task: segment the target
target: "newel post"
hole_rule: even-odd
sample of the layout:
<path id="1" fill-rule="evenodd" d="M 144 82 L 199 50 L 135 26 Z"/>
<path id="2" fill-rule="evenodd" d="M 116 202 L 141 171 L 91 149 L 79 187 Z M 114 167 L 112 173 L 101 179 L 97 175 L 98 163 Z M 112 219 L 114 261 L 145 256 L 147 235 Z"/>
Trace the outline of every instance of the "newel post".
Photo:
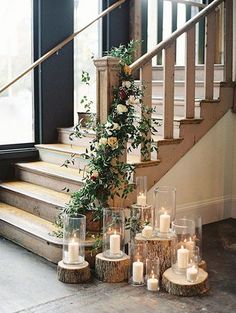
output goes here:
<path id="1" fill-rule="evenodd" d="M 97 97 L 96 95 L 97 101 L 97 122 L 103 123 L 107 121 L 107 117 L 109 113 L 113 98 L 113 87 L 117 87 L 119 82 L 119 58 L 115 58 L 110 56 L 106 56 L 101 58 L 94 61 L 96 68 L 96 82 L 97 86 L 96 89 Z"/>

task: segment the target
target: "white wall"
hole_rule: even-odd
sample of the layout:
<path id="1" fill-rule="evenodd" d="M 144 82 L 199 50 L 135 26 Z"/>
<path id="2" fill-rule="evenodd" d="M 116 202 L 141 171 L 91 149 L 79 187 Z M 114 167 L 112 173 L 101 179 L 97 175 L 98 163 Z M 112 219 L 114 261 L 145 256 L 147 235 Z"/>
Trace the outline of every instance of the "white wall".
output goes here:
<path id="1" fill-rule="evenodd" d="M 186 154 L 148 193 L 148 199 L 151 204 L 153 201 L 153 191 L 157 186 L 166 185 L 175 186 L 177 190 L 177 217 L 192 212 L 202 215 L 204 224 L 221 219 L 231 217 L 232 189 L 236 205 L 236 144 L 233 143 L 236 139 L 236 114 L 229 112 Z"/>

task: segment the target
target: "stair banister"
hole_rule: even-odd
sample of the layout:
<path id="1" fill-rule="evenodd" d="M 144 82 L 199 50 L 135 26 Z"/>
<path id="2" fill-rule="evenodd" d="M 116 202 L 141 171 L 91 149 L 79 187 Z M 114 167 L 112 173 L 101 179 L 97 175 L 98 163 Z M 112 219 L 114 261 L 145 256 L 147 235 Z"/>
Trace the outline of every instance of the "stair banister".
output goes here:
<path id="1" fill-rule="evenodd" d="M 232 14 L 233 10 L 232 4 L 232 0 L 215 0 L 196 15 L 181 28 L 172 33 L 167 39 L 156 45 L 156 47 L 142 56 L 131 65 L 129 66 L 133 72 L 136 70 L 140 69 L 141 73 L 145 67 L 149 64 L 153 58 L 163 50 L 165 54 L 164 71 L 164 139 L 173 139 L 174 103 L 174 75 L 175 47 L 177 38 L 186 32 L 186 73 L 185 93 L 187 101 L 186 106 L 186 118 L 194 118 L 195 98 L 195 26 L 201 19 L 206 18 L 206 40 L 205 51 L 206 55 L 205 70 L 205 78 L 204 82 L 205 86 L 205 98 L 209 100 L 213 100 L 214 83 L 214 60 L 215 48 L 216 16 L 215 10 L 221 3 L 225 2 L 225 17 L 226 15 L 225 32 L 226 41 L 225 50 L 225 81 L 232 81 Z M 147 85 L 149 80 L 145 79 Z M 151 76 L 146 73 L 146 77 Z"/>
<path id="2" fill-rule="evenodd" d="M 140 68 L 151 59 L 159 53 L 178 38 L 181 35 L 186 32 L 199 22 L 201 19 L 205 17 L 224 1 L 224 0 L 215 0 L 212 3 L 207 6 L 197 14 L 194 17 L 184 24 L 184 26 L 172 33 L 168 38 L 164 40 L 160 43 L 156 45 L 153 49 L 146 53 L 133 63 L 130 67 L 132 71 L 134 71 Z M 226 4 L 229 1 L 233 1 L 231 0 L 226 0 Z"/>
<path id="3" fill-rule="evenodd" d="M 125 2 L 127 0 L 120 0 L 115 3 L 102 12 L 94 19 L 85 26 L 80 29 L 72 34 L 45 54 L 33 63 L 24 71 L 19 75 L 11 81 L 2 87 L 0 89 L 0 93 L 1 93 L 11 86 L 29 72 L 39 65 L 45 61 L 50 57 L 56 53 L 61 49 L 67 44 L 72 41 L 75 37 L 101 18 L 105 16 L 106 15 Z"/>

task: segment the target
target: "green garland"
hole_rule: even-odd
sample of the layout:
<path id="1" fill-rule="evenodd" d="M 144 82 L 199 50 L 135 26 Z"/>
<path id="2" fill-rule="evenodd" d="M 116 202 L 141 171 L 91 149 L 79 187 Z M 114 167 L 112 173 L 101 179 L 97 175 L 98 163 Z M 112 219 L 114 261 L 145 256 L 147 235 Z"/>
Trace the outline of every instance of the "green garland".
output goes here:
<path id="1" fill-rule="evenodd" d="M 132 62 L 132 56 L 138 42 L 131 41 L 127 46 L 121 45 L 117 48 L 112 48 L 108 55 L 120 58 L 119 85 L 113 92 L 113 102 L 106 123 L 98 123 L 95 125 L 92 119 L 87 123 L 87 127 L 91 125 L 97 136 L 90 144 L 90 147 L 83 156 L 88 162 L 86 169 L 82 188 L 72 194 L 69 204 L 64 208 L 64 212 L 71 215 L 75 215 L 89 211 L 95 212 L 95 219 L 101 218 L 102 214 L 102 209 L 108 205 L 108 201 L 116 196 L 122 198 L 126 198 L 129 193 L 133 191 L 134 185 L 130 183 L 131 176 L 135 169 L 133 165 L 120 161 L 122 155 L 125 154 L 127 142 L 131 142 L 128 152 L 141 146 L 141 152 L 144 157 L 148 154 L 147 148 L 151 146 L 151 151 L 155 151 L 156 147 L 153 143 L 152 139 L 148 140 L 144 135 L 148 133 L 149 129 L 153 133 L 156 131 L 155 126 L 144 114 L 142 119 L 136 114 L 138 107 L 141 113 L 152 113 L 153 109 L 147 108 L 142 101 L 143 95 L 143 89 L 136 85 L 129 66 Z M 81 119 L 70 138 L 86 136 L 86 132 L 82 127 Z M 85 95 L 81 101 L 85 106 L 88 114 L 91 103 Z M 89 84 L 90 78 L 88 73 L 82 72 L 82 80 L 85 84 Z"/>

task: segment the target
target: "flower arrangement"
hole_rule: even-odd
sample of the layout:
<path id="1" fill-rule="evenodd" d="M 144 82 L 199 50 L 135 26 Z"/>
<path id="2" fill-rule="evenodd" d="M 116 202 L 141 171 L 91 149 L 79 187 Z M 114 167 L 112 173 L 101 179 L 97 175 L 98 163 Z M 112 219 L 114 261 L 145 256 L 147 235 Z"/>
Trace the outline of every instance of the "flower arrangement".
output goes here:
<path id="1" fill-rule="evenodd" d="M 96 135 L 83 157 L 88 160 L 88 165 L 86 166 L 83 184 L 82 188 L 72 194 L 70 201 L 63 211 L 68 214 L 75 215 L 79 213 L 85 213 L 92 210 L 95 214 L 95 219 L 101 218 L 103 208 L 109 206 L 110 201 L 116 197 L 125 199 L 135 186 L 130 181 L 133 173 L 135 169 L 133 165 L 123 162 L 121 158 L 126 151 L 128 140 L 130 144 L 128 152 L 141 146 L 141 152 L 144 157 L 147 155 L 147 147 L 151 147 L 151 151 L 155 150 L 152 139 L 146 139 L 146 135 L 150 129 L 153 134 L 156 131 L 155 126 L 145 114 L 141 117 L 136 114 L 138 110 L 143 113 L 152 113 L 153 109 L 147 108 L 142 101 L 144 87 L 140 88 L 135 82 L 129 66 L 132 62 L 132 56 L 137 44 L 137 41 L 131 41 L 127 46 L 121 45 L 116 48 L 112 48 L 108 55 L 120 58 L 119 85 L 113 91 L 113 102 L 106 123 L 94 123 L 92 117 L 87 123 L 87 127 L 92 128 Z M 71 139 L 86 136 L 86 130 L 81 127 L 82 121 L 80 121 L 71 135 Z M 89 113 L 91 103 L 85 95 L 81 101 Z M 89 84 L 90 78 L 88 73 L 82 72 L 82 80 L 85 84 Z"/>

